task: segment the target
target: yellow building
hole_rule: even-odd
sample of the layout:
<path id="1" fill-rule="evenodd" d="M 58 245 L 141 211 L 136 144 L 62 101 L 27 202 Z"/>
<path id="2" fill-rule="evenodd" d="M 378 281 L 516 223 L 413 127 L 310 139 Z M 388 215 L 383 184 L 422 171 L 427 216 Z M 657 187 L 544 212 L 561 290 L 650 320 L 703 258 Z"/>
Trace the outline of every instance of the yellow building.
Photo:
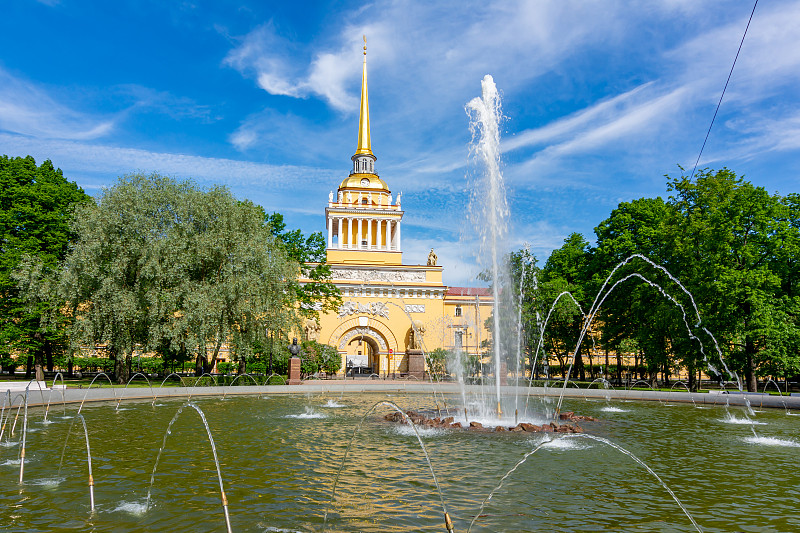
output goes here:
<path id="1" fill-rule="evenodd" d="M 402 259 L 401 229 L 404 212 L 401 205 L 401 193 L 394 197 L 388 185 L 375 171 L 376 158 L 371 148 L 365 45 L 357 148 L 352 158 L 352 168 L 335 193 L 331 191 L 325 211 L 327 234 L 327 262 L 331 268 L 333 281 L 341 292 L 343 303 L 337 313 L 321 314 L 319 323 L 308 322 L 305 329 L 306 336 L 337 348 L 342 357 L 342 370 L 385 376 L 411 374 L 421 378 L 424 364 L 423 351 L 427 353 L 437 348 L 453 349 L 459 347 L 468 354 L 479 354 L 481 341 L 489 337 L 483 325 L 492 308 L 491 294 L 484 288 L 447 287 L 443 283 L 442 270 L 432 249 L 426 265 L 404 265 Z"/>

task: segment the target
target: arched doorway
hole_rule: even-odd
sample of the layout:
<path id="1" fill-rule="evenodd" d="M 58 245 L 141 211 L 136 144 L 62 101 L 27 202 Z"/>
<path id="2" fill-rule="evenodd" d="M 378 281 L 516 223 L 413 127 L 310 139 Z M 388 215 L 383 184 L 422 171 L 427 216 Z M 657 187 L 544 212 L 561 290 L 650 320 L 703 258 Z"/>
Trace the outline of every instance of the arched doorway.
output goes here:
<path id="1" fill-rule="evenodd" d="M 374 374 L 380 375 L 381 368 L 379 344 L 369 335 L 361 334 L 353 336 L 345 345 L 345 366 L 348 376 L 368 376 Z"/>
<path id="2" fill-rule="evenodd" d="M 344 369 L 348 376 L 361 375 L 365 377 L 374 374 L 380 375 L 381 372 L 385 371 L 386 359 L 389 349 L 386 338 L 381 331 L 369 325 L 364 326 L 354 323 L 348 328 L 341 327 L 336 333 L 341 332 L 336 343 L 339 352 L 343 357 Z"/>

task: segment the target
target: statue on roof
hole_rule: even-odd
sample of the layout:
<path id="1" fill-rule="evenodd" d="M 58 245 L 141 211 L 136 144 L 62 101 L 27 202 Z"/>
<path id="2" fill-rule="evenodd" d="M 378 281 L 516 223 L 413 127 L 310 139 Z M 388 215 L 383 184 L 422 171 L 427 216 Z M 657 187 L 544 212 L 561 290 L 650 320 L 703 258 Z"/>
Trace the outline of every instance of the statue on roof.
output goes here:
<path id="1" fill-rule="evenodd" d="M 433 249 L 432 247 L 428 255 L 427 262 L 427 266 L 436 266 L 437 264 L 438 257 L 435 253 Z"/>

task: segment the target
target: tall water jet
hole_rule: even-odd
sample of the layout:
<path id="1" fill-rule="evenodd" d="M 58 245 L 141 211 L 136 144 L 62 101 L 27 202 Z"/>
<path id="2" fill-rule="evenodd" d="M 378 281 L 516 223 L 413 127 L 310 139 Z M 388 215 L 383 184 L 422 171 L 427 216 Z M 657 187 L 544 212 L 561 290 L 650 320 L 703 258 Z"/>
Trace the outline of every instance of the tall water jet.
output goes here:
<path id="1" fill-rule="evenodd" d="M 491 75 L 486 75 L 481 82 L 482 96 L 471 100 L 466 107 L 470 120 L 470 128 L 472 135 L 470 151 L 478 166 L 483 168 L 483 172 L 478 174 L 471 201 L 471 210 L 480 238 L 480 261 L 486 261 L 491 270 L 494 305 L 493 321 L 494 325 L 493 339 L 497 408 L 498 416 L 502 414 L 500 389 L 502 368 L 501 359 L 499 302 L 501 273 L 500 260 L 501 249 L 508 227 L 508 218 L 509 212 L 501 170 L 499 144 L 500 140 L 499 125 L 501 114 L 500 100 L 496 86 Z"/>

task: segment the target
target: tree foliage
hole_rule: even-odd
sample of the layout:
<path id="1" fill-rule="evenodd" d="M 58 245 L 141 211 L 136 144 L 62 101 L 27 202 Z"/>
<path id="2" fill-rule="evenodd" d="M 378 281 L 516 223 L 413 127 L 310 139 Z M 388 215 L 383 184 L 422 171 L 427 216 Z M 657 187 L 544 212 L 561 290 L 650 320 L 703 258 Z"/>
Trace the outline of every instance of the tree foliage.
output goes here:
<path id="1" fill-rule="evenodd" d="M 223 343 L 243 357 L 252 351 L 254 342 L 265 337 L 267 329 L 287 331 L 297 325 L 295 292 L 291 290 L 299 265 L 288 256 L 265 223 L 262 209 L 249 202 L 236 200 L 225 187 L 200 188 L 189 180 L 181 182 L 155 174 L 134 174 L 120 178 L 114 186 L 102 192 L 96 203 L 83 204 L 76 212 L 71 228 L 76 237 L 53 285 L 57 300 L 68 304 L 71 318 L 70 333 L 74 343 L 82 345 L 104 344 L 116 363 L 115 370 L 118 381 L 126 381 L 134 349 L 170 351 L 176 360 L 194 352 L 197 373 L 208 372 L 213 367 Z"/>
<path id="2" fill-rule="evenodd" d="M 41 319 L 43 314 L 48 312 L 50 303 L 47 299 L 37 298 L 29 299 L 22 294 L 14 276 L 26 255 L 38 258 L 40 263 L 39 276 L 53 271 L 66 254 L 68 244 L 72 237 L 69 221 L 76 206 L 87 203 L 91 200 L 76 184 L 65 179 L 61 170 L 54 167 L 49 159 L 38 166 L 32 157 L 10 157 L 0 155 L 0 356 L 8 360 L 11 351 L 36 356 L 37 379 L 43 379 L 42 368 L 47 357 L 47 365 L 52 367 L 52 358 L 66 345 L 58 327 L 43 327 Z"/>
<path id="3" fill-rule="evenodd" d="M 731 380 L 734 373 L 743 377 L 748 390 L 755 391 L 758 376 L 786 376 L 800 373 L 800 291 L 800 196 L 772 194 L 724 169 L 700 171 L 693 180 L 684 175 L 667 179 L 669 198 L 644 198 L 622 203 L 595 229 L 597 244 L 591 247 L 581 235 L 571 234 L 560 249 L 555 250 L 539 273 L 536 298 L 550 308 L 564 290 L 572 295 L 554 306 L 544 336 L 545 350 L 567 364 L 586 319 L 578 308 L 588 314 L 600 289 L 613 291 L 604 299 L 589 331 L 596 338 L 584 340 L 582 347 L 592 342 L 617 352 L 635 347 L 645 373 L 653 377 L 660 371 L 666 380 L 677 366 L 688 369 L 692 388 L 697 369 Z M 540 320 L 543 306 L 534 306 L 532 294 L 523 306 L 524 322 L 528 332 Z M 583 379 L 581 351 L 575 355 L 575 369 Z M 511 255 L 512 270 L 516 257 Z"/>

